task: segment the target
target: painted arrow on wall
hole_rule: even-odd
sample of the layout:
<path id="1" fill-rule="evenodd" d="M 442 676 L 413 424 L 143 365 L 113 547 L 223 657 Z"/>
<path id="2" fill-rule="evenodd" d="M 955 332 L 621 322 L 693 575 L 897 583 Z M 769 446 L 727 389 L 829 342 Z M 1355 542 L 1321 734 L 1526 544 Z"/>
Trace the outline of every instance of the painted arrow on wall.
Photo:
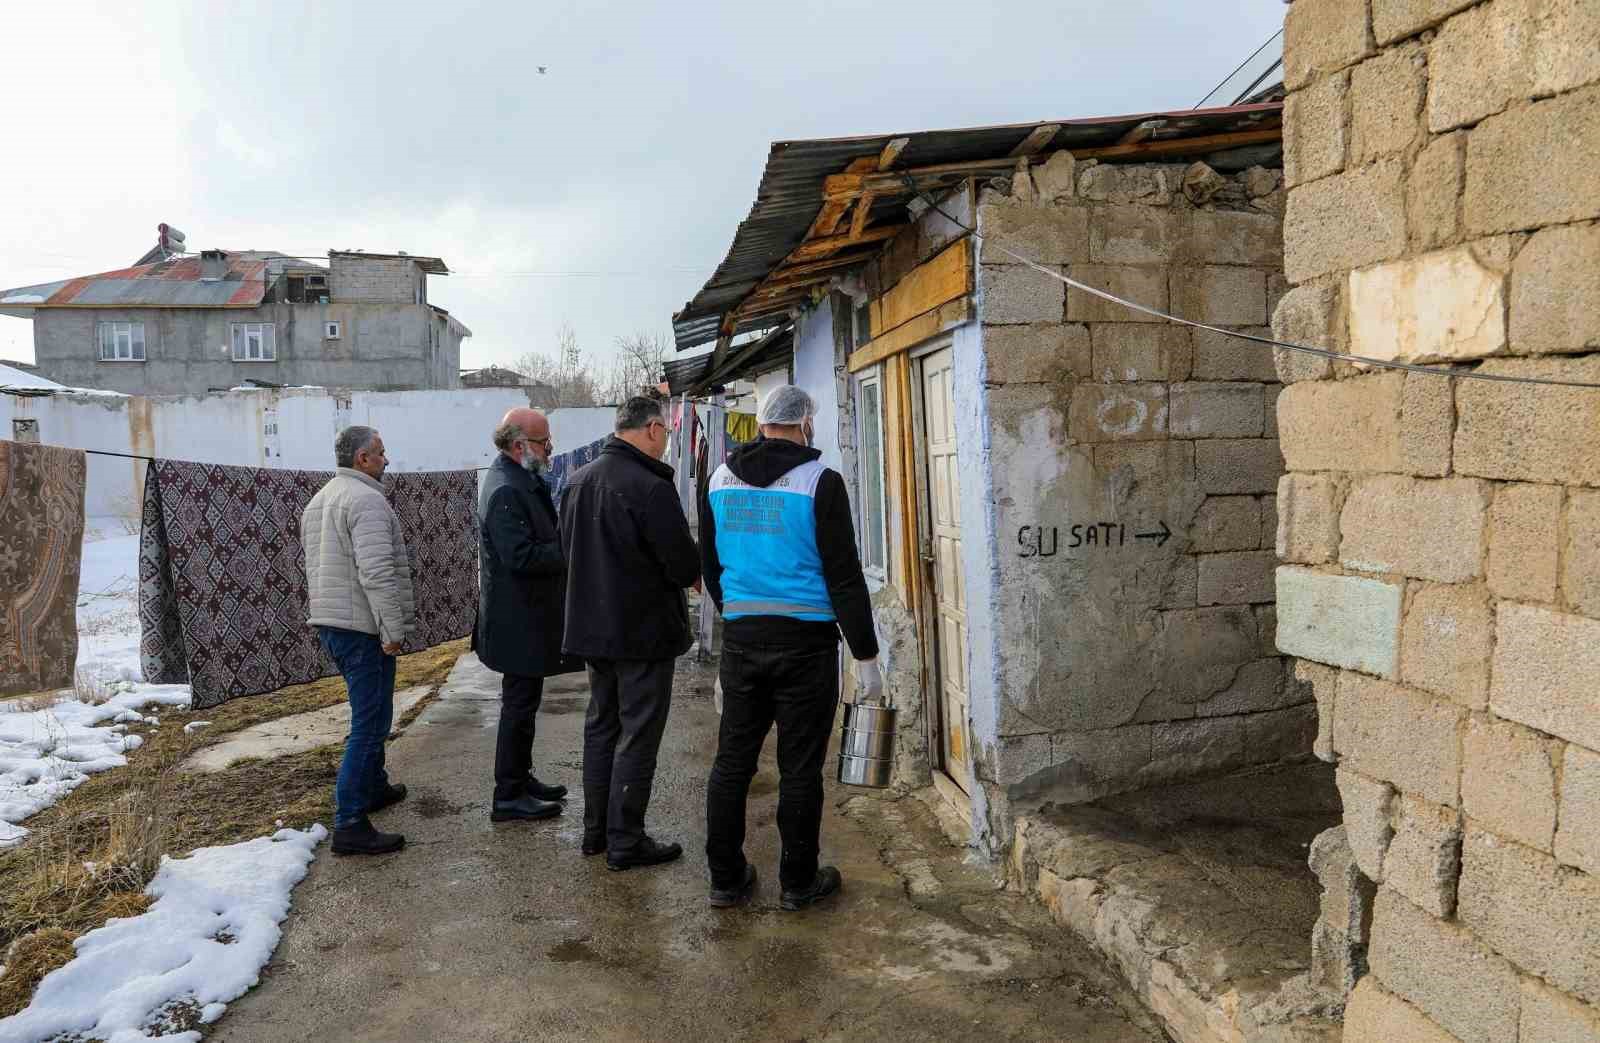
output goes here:
<path id="1" fill-rule="evenodd" d="M 1134 534 L 1137 540 L 1154 540 L 1157 547 L 1161 547 L 1170 539 L 1172 532 L 1164 520 L 1160 522 L 1160 532 L 1143 532 Z"/>

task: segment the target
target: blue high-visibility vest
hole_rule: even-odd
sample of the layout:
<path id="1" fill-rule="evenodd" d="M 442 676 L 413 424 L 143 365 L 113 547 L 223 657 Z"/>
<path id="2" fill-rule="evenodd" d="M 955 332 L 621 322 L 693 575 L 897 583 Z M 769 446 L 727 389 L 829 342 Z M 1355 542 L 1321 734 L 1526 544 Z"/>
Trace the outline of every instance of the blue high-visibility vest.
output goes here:
<path id="1" fill-rule="evenodd" d="M 753 486 L 739 479 L 725 464 L 718 468 L 709 482 L 708 498 L 715 524 L 716 549 L 722 568 L 723 617 L 730 620 L 748 616 L 776 615 L 817 622 L 835 621 L 816 538 L 815 504 L 816 488 L 826 467 L 818 460 L 799 465 L 765 488 Z"/>

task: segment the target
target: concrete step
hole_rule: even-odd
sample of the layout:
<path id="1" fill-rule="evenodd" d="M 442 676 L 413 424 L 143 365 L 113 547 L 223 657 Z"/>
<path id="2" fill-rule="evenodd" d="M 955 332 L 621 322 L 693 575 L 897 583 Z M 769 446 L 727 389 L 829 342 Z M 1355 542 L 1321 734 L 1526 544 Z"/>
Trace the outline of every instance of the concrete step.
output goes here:
<path id="1" fill-rule="evenodd" d="M 1305 859 L 1311 838 L 1338 821 L 1339 805 L 1327 765 L 1276 767 L 1204 782 L 1150 790 L 1071 807 L 1048 805 L 1019 814 L 1008 873 L 1009 886 L 1034 895 L 1059 923 L 1099 950 L 1122 974 L 1179 1043 L 1337 1043 L 1344 997 L 1312 985 L 1311 938 L 1318 916 L 1320 888 Z"/>

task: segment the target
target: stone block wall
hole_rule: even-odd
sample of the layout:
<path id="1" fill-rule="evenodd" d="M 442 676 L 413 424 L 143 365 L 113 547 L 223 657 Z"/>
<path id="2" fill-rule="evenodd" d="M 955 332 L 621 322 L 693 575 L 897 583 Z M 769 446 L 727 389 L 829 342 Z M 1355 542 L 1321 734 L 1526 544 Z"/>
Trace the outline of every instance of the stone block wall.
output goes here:
<path id="1" fill-rule="evenodd" d="M 1310 754 L 1316 720 L 1310 693 L 1294 682 L 1274 647 L 1277 490 L 1282 467 L 1277 438 L 1279 385 L 1270 348 L 1162 322 L 1071 287 L 1019 263 L 1013 252 L 1128 299 L 1222 326 L 1262 333 L 1285 284 L 1281 274 L 1281 173 L 1260 167 L 1225 175 L 1202 164 L 1095 164 L 1060 154 L 980 196 L 978 285 L 999 578 L 993 617 L 998 647 L 1000 704 L 996 742 L 982 751 L 977 771 L 1000 807 L 1014 800 L 1085 801 L 1110 793 Z"/>
<path id="2" fill-rule="evenodd" d="M 427 276 L 414 261 L 403 258 L 387 258 L 335 253 L 330 255 L 330 298 L 336 302 L 380 302 L 418 304 L 426 302 L 425 280 Z"/>
<path id="3" fill-rule="evenodd" d="M 1332 894 L 1350 895 L 1342 849 L 1376 897 L 1325 912 L 1317 934 L 1324 984 L 1350 991 L 1346 1043 L 1399 1039 L 1481 1041 L 1600 1040 L 1600 571 L 1600 391 L 1462 379 L 1366 368 L 1280 351 L 1277 417 L 1287 472 L 1277 487 L 1277 643 L 1319 706 L 1318 755 L 1335 763 L 1345 811 L 1340 837 L 1320 842 Z M 1293 285 L 1276 308 L 1277 335 L 1383 359 L 1495 374 L 1600 382 L 1600 4 L 1564 0 L 1293 0 L 1286 21 L 1286 273 Z"/>

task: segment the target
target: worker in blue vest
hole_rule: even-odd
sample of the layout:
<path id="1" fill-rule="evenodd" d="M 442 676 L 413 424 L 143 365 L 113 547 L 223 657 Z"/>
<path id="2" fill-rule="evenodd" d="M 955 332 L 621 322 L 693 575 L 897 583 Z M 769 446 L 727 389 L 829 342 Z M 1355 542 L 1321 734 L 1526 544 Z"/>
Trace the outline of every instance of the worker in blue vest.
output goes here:
<path id="1" fill-rule="evenodd" d="M 777 819 L 782 845 L 779 871 L 782 909 L 796 912 L 839 891 L 841 876 L 834 866 L 819 866 L 819 832 L 824 801 L 822 772 L 839 695 L 839 642 L 841 631 L 855 660 L 865 697 L 876 698 L 883 689 L 871 605 L 857 550 L 846 487 L 840 474 L 820 463 L 821 452 L 813 447 L 815 405 L 805 390 L 787 384 L 769 392 L 758 409 L 760 438 L 735 450 L 711 478 L 699 502 L 699 538 L 705 587 L 726 620 L 720 671 L 723 705 L 718 749 L 707 786 L 707 849 L 712 907 L 740 906 L 753 894 L 757 874 L 743 854 L 747 795 L 767 732 L 776 722 L 780 779 Z"/>

